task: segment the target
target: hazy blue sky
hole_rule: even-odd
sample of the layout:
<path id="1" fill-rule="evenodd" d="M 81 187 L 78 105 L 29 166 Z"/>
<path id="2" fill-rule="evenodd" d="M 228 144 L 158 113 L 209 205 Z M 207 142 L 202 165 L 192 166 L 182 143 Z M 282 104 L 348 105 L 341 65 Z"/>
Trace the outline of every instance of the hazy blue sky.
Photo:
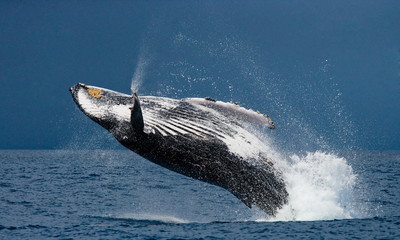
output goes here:
<path id="1" fill-rule="evenodd" d="M 0 148 L 67 148 L 90 143 L 94 146 L 119 146 L 108 135 L 78 111 L 67 89 L 78 81 L 129 93 L 131 78 L 135 71 L 142 74 L 143 82 L 138 93 L 176 97 L 201 97 L 208 96 L 227 101 L 239 101 L 245 106 L 269 113 L 278 125 L 274 133 L 282 143 L 311 142 L 321 145 L 327 143 L 339 148 L 354 147 L 360 149 L 400 149 L 400 1 L 306 1 L 0 1 L 0 101 L 1 105 L 0 126 Z M 141 72 L 137 68 L 139 61 L 146 62 Z"/>

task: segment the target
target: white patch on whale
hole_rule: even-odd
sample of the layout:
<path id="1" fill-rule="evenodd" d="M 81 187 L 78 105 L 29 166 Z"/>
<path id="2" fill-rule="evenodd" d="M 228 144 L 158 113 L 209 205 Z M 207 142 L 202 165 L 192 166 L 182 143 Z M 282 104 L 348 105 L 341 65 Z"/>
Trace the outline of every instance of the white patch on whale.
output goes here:
<path id="1" fill-rule="evenodd" d="M 98 101 L 94 101 L 92 100 L 93 98 L 89 96 L 86 90 L 87 89 L 81 88 L 78 92 L 77 94 L 78 100 L 82 109 L 89 114 L 97 118 L 102 119 L 106 117 L 108 116 L 106 115 L 111 115 L 117 119 L 118 120 L 130 121 L 130 116 L 131 112 L 128 105 L 115 105 L 103 104 Z M 102 89 L 100 88 L 95 88 L 98 89 Z"/>

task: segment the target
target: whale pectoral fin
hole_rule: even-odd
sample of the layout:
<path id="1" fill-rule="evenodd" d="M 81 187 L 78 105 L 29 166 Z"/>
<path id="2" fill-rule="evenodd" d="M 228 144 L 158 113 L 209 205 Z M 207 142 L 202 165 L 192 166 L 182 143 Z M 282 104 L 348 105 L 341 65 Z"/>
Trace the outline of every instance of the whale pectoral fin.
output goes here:
<path id="1" fill-rule="evenodd" d="M 131 109 L 131 124 L 133 128 L 136 132 L 143 132 L 144 126 L 144 122 L 139 100 L 135 92 L 133 95 L 134 103 L 133 107 Z"/>
<path id="2" fill-rule="evenodd" d="M 218 101 L 208 97 L 203 99 L 199 98 L 187 98 L 183 100 L 194 105 L 198 105 L 215 110 L 221 114 L 228 117 L 244 121 L 262 126 L 265 126 L 271 129 L 275 129 L 275 125 L 271 118 L 268 115 L 244 108 L 235 103 L 230 103 Z"/>

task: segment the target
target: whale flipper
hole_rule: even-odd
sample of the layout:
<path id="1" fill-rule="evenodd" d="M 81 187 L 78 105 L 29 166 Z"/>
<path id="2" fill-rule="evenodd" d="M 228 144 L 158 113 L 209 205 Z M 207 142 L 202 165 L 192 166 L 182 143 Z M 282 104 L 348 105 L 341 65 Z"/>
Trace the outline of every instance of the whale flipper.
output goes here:
<path id="1" fill-rule="evenodd" d="M 217 111 L 223 115 L 230 118 L 235 118 L 239 120 L 267 127 L 274 130 L 275 126 L 271 118 L 267 115 L 256 112 L 250 109 L 246 109 L 242 107 L 235 103 L 224 102 L 212 99 L 207 97 L 208 98 L 187 98 L 183 100 L 196 105 L 203 106 Z"/>
<path id="2" fill-rule="evenodd" d="M 223 139 L 225 134 L 232 138 L 237 132 L 236 127 L 242 128 L 242 124 L 246 123 L 255 124 L 273 129 L 275 128 L 274 122 L 266 115 L 261 114 L 252 110 L 248 110 L 233 103 L 227 103 L 219 101 L 200 98 L 188 98 L 180 100 L 174 100 L 165 98 L 143 97 L 142 102 L 144 109 L 144 113 L 145 132 L 158 132 L 165 136 L 169 135 L 190 134 L 204 137 L 211 136 Z"/>

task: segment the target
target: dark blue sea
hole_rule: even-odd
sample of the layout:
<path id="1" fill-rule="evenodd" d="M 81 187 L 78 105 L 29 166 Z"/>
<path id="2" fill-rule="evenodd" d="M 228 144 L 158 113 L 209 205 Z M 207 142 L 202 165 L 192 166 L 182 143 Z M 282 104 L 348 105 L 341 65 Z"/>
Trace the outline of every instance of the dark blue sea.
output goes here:
<path id="1" fill-rule="evenodd" d="M 224 189 L 182 176 L 151 163 L 132 152 L 123 150 L 0 150 L 0 239 L 211 239 L 400 239 L 400 191 L 398 186 L 400 174 L 400 151 L 377 151 L 334 153 L 315 152 L 288 156 L 285 175 L 291 197 L 289 205 L 275 217 L 269 217 L 257 209 L 249 209 L 232 195 Z"/>

